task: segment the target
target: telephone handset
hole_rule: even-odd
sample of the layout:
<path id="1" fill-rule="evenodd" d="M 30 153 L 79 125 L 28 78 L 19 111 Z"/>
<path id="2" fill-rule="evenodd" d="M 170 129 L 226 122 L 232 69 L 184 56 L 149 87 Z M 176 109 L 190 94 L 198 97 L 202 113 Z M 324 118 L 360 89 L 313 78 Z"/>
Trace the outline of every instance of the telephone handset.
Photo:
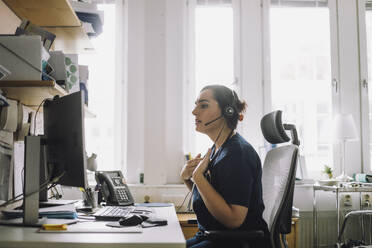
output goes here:
<path id="1" fill-rule="evenodd" d="M 103 196 L 108 206 L 109 205 L 118 205 L 122 206 L 133 205 L 134 201 L 132 196 L 126 183 L 121 171 L 96 171 L 95 175 L 97 183 L 101 185 L 102 191 Z"/>

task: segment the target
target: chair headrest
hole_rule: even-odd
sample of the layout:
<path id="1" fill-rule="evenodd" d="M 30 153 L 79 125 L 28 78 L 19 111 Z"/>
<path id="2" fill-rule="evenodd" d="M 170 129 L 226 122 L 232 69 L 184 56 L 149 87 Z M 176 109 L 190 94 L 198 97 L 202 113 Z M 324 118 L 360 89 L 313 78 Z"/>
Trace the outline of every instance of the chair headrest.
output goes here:
<path id="1" fill-rule="evenodd" d="M 286 133 L 284 127 L 282 123 L 282 111 L 278 110 L 267 114 L 261 119 L 261 124 L 260 122 L 262 132 L 265 138 L 269 143 L 273 144 L 277 144 L 281 143 L 288 142 L 290 139 Z"/>

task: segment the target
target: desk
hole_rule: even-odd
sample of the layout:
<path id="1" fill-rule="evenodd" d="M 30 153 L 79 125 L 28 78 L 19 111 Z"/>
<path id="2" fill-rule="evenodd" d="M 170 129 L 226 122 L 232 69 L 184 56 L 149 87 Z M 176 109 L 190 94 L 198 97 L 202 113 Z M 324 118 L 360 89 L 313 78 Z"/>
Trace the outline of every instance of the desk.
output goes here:
<path id="1" fill-rule="evenodd" d="M 341 193 L 347 193 L 358 192 L 360 195 L 360 209 L 362 209 L 362 192 L 372 192 L 372 187 L 348 187 L 340 185 L 338 186 L 322 186 L 316 183 L 313 187 L 313 224 L 314 222 L 313 229 L 313 241 L 314 247 L 319 247 L 318 228 L 317 206 L 316 197 L 316 192 L 319 191 L 326 191 L 335 193 L 335 200 L 337 215 L 337 236 L 339 236 L 340 230 L 340 197 L 339 197 Z M 362 218 L 361 226 L 363 230 L 364 228 L 364 219 Z"/>
<path id="2" fill-rule="evenodd" d="M 192 221 L 196 219 L 196 215 L 192 213 L 177 213 L 177 216 L 181 226 L 181 227 L 186 240 L 194 236 L 198 230 L 198 227 L 196 223 L 190 223 L 189 219 L 190 220 L 193 220 Z M 297 238 L 298 234 L 298 224 L 299 218 L 292 218 L 291 234 L 286 235 L 287 242 L 289 248 L 296 248 L 298 242 Z"/>
<path id="3" fill-rule="evenodd" d="M 144 228 L 142 233 L 64 233 L 60 234 L 52 233 L 36 233 L 37 228 L 25 227 L 20 227 L 0 226 L 0 247 L 14 248 L 12 247 L 41 248 L 51 247 L 56 248 L 91 248 L 128 247 L 132 248 L 136 247 L 167 248 L 186 248 L 185 241 L 173 206 L 171 207 L 163 207 L 153 208 L 156 215 L 160 218 L 164 218 L 168 220 L 169 225 L 149 228 Z"/>
<path id="4" fill-rule="evenodd" d="M 193 237 L 198 231 L 198 226 L 196 222 L 196 215 L 193 213 L 177 213 L 177 216 L 183 232 L 185 239 L 188 239 Z"/>

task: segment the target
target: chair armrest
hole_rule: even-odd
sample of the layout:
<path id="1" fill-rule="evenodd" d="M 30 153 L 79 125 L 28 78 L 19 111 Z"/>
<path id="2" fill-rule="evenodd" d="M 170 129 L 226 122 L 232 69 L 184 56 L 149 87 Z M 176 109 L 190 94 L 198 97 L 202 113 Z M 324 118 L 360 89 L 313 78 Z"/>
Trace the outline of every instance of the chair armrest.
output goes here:
<path id="1" fill-rule="evenodd" d="M 256 230 L 246 231 L 242 230 L 242 231 L 231 230 L 218 231 L 220 230 L 216 230 L 214 231 L 205 231 L 204 234 L 207 240 L 227 240 L 225 239 L 234 240 L 249 240 L 261 238 L 264 238 L 264 232 L 260 230 Z"/>

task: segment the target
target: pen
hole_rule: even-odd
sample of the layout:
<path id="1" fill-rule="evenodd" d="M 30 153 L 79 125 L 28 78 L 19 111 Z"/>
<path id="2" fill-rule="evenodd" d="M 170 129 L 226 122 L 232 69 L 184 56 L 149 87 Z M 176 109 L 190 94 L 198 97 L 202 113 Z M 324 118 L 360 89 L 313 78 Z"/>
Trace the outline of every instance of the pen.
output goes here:
<path id="1" fill-rule="evenodd" d="M 67 230 L 67 225 L 65 224 L 43 224 L 42 227 L 43 230 Z"/>

